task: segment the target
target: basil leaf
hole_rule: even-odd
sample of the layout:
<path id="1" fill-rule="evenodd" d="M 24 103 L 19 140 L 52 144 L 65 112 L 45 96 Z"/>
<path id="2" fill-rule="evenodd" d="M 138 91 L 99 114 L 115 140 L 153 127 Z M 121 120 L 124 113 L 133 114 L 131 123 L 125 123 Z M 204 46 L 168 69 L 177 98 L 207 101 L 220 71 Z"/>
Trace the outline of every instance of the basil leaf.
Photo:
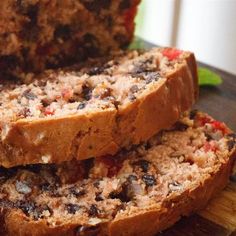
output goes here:
<path id="1" fill-rule="evenodd" d="M 200 67 L 199 69 L 198 67 L 199 84 L 201 86 L 207 85 L 209 86 L 213 86 L 220 85 L 222 83 L 222 79 L 219 75 L 212 71 L 206 68 L 204 68 Z"/>

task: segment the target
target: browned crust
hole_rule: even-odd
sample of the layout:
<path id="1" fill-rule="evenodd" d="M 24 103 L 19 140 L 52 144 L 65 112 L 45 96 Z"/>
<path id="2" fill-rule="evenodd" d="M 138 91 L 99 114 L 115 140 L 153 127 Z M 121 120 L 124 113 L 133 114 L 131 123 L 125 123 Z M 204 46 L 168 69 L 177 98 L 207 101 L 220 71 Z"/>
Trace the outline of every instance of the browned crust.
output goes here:
<path id="1" fill-rule="evenodd" d="M 205 207 L 209 200 L 217 193 L 225 187 L 228 182 L 236 156 L 236 152 L 230 154 L 229 160 L 220 165 L 208 178 L 204 179 L 202 183 L 186 191 L 180 195 L 176 195 L 166 199 L 161 206 L 158 204 L 146 210 L 139 210 L 135 213 L 131 213 L 130 216 L 119 214 L 112 222 L 103 223 L 95 235 L 104 236 L 136 236 L 140 235 L 147 236 L 151 236 L 171 226 L 183 216 L 187 216 Z M 76 230 L 79 224 L 75 222 L 64 222 L 64 224 L 51 227 L 47 225 L 46 221 L 30 221 L 18 211 L 13 210 L 4 215 L 4 224 L 0 224 L 5 226 L 5 235 L 11 236 L 15 235 L 24 236 L 51 236 L 55 235 L 64 236 L 77 235 Z M 84 236 L 92 234 L 83 233 Z"/>
<path id="2" fill-rule="evenodd" d="M 20 120 L 12 124 L 6 138 L 0 144 L 0 165 L 7 167 L 37 163 L 57 163 L 75 158 L 79 160 L 106 155 L 114 155 L 120 148 L 139 143 L 148 139 L 162 129 L 168 128 L 179 119 L 181 113 L 191 108 L 197 98 L 198 92 L 198 79 L 196 71 L 196 62 L 193 54 L 189 53 L 186 57 L 186 62 L 177 69 L 171 74 L 167 75 L 167 80 L 158 88 L 127 106 L 118 110 L 114 109 L 103 111 L 90 115 L 71 116 L 62 118 L 46 119 L 28 122 Z M 40 141 L 36 140 L 40 133 L 44 136 Z"/>

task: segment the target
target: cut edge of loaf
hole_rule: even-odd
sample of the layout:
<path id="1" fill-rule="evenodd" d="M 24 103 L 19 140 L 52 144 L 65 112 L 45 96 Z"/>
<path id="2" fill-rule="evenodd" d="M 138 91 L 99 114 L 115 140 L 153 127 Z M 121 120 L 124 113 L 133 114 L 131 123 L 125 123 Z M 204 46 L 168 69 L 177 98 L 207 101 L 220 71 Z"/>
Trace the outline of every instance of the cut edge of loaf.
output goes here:
<path id="1" fill-rule="evenodd" d="M 68 185 L 65 181 L 65 186 L 58 186 L 58 192 L 45 192 L 37 195 L 31 200 L 40 201 L 49 194 L 53 194 L 52 201 L 58 201 L 59 206 L 52 208 L 54 220 L 50 222 L 50 208 L 44 206 L 44 213 L 38 209 L 29 204 L 29 188 L 33 183 L 27 183 L 27 175 L 31 172 L 36 174 L 39 168 L 47 168 L 48 165 L 42 166 L 20 167 L 18 172 L 13 173 L 13 177 L 6 177 L 6 184 L 14 191 L 8 195 L 9 200 L 3 197 L 0 203 L 2 224 L 10 235 L 62 235 L 107 235 L 111 236 L 132 235 L 141 235 L 150 236 L 169 227 L 183 216 L 187 216 L 203 208 L 212 197 L 226 186 L 236 158 L 236 136 L 223 124 L 202 113 L 190 112 L 191 119 L 185 116 L 170 129 L 154 137 L 148 142 L 134 148 L 127 152 L 121 152 L 119 158 L 107 157 L 100 159 L 93 159 L 94 165 L 86 161 L 80 162 L 89 165 L 89 179 L 73 180 L 76 182 Z M 73 179 L 76 172 L 69 172 L 64 163 L 65 172 L 58 172 L 65 180 L 69 174 Z M 89 218 L 85 217 L 82 206 L 89 198 L 88 209 Z M 116 184 L 116 178 L 123 182 L 121 191 Z M 61 208 L 60 204 L 65 204 L 64 212 L 56 208 Z M 46 191 L 50 190 L 50 185 L 43 185 Z M 109 200 L 114 206 L 109 211 Z M 66 191 L 60 196 L 60 187 Z M 44 175 L 48 172 L 39 172 L 38 176 Z M 11 202 L 21 198 L 23 202 Z M 112 214 L 113 210 L 115 214 L 110 218 L 106 214 Z M 86 194 L 80 192 L 84 188 Z M 89 188 L 90 184 L 96 191 Z M 77 181 L 82 184 L 77 186 Z M 34 189 L 39 187 L 34 184 Z M 92 212 L 89 205 L 93 206 Z M 76 194 L 76 200 L 72 197 Z M 3 181 L 4 174 L 0 179 Z M 62 198 L 65 193 L 66 199 Z M 15 184 L 17 190 L 13 189 Z M 92 199 L 94 193 L 96 198 Z M 113 187 L 109 187 L 110 182 Z M 74 185 L 78 187 L 72 189 Z M 109 189 L 110 193 L 105 193 Z M 88 195 L 85 190 L 89 190 Z M 163 191 L 163 196 L 159 194 Z M 75 162 L 71 165 L 76 166 Z M 96 205 L 93 204 L 96 199 Z M 118 207 L 118 211 L 114 210 Z M 70 218 L 67 214 L 71 214 Z"/>
<path id="2" fill-rule="evenodd" d="M 28 121 L 23 119 L 3 126 L 2 130 L 2 134 L 6 133 L 0 144 L 0 164 L 6 167 L 21 165 L 40 163 L 58 163 L 76 158 L 80 160 L 92 157 L 97 157 L 109 154 L 113 155 L 121 148 L 136 144 L 146 140 L 162 129 L 166 129 L 179 119 L 180 115 L 185 111 L 191 108 L 198 96 L 198 79 L 196 71 L 196 63 L 194 55 L 189 52 L 183 52 L 185 56 L 181 59 L 183 63 L 174 68 L 174 72 L 167 74 L 166 82 L 156 88 L 152 88 L 148 93 L 133 101 L 129 102 L 126 106 L 119 109 L 114 108 L 106 109 L 94 115 L 69 116 L 62 118 Z M 154 48 L 148 54 L 151 58 L 151 54 L 160 51 L 162 53 L 172 51 L 181 53 L 181 51 L 167 48 L 159 49 Z M 172 66 L 169 60 L 168 53 L 164 60 Z"/>

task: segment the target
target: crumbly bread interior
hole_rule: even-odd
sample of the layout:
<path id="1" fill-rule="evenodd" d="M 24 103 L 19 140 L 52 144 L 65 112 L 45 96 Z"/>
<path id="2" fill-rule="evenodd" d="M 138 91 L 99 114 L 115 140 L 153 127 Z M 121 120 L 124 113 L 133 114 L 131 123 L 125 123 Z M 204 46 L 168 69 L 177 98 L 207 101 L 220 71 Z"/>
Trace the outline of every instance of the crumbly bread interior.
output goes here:
<path id="1" fill-rule="evenodd" d="M 4 123 L 10 121 L 16 121 L 22 119 L 34 119 L 61 117 L 86 113 L 90 113 L 108 109 L 121 109 L 136 100 L 146 96 L 166 82 L 166 76 L 174 72 L 177 68 L 186 63 L 184 60 L 190 53 L 177 50 L 171 52 L 172 49 L 159 49 L 155 48 L 147 52 L 132 51 L 127 53 L 122 53 L 114 59 L 102 63 L 96 60 L 90 61 L 90 65 L 82 69 L 80 65 L 75 69 L 69 70 L 61 70 L 57 72 L 49 71 L 36 79 L 35 78 L 27 84 L 6 83 L 0 86 L 1 97 L 0 98 L 0 120 Z M 168 56 L 172 53 L 177 54 L 173 57 Z"/>
<path id="2" fill-rule="evenodd" d="M 0 208 L 8 211 L 15 210 L 19 212 L 30 221 L 38 221 L 45 220 L 50 227 L 59 226 L 67 223 L 96 228 L 100 223 L 110 221 L 119 215 L 128 216 L 148 209 L 153 206 L 161 205 L 163 201 L 180 195 L 186 191 L 190 191 L 196 188 L 208 178 L 216 173 L 223 164 L 228 162 L 230 155 L 235 149 L 236 136 L 223 124 L 202 113 L 194 111 L 185 115 L 169 130 L 163 131 L 152 138 L 147 142 L 123 151 L 116 155 L 82 161 L 67 162 L 60 165 L 34 165 L 7 169 L 1 168 L 0 175 Z M 86 227 L 78 229 L 81 233 Z"/>

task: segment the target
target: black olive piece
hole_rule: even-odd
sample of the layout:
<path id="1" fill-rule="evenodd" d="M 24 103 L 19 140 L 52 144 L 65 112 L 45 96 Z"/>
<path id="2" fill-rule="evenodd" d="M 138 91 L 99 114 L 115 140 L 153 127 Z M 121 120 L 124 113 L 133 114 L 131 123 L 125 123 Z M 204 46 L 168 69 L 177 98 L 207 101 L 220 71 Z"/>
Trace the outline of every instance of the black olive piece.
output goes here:
<path id="1" fill-rule="evenodd" d="M 83 98 L 87 101 L 91 99 L 92 95 L 92 90 L 89 86 L 85 85 L 83 85 L 82 88 L 82 92 Z"/>
<path id="2" fill-rule="evenodd" d="M 86 102 L 82 102 L 78 105 L 77 110 L 81 110 L 85 108 L 87 104 Z"/>
<path id="3" fill-rule="evenodd" d="M 33 100 L 37 98 L 37 97 L 34 93 L 29 90 L 31 89 L 29 89 L 25 90 L 22 94 L 22 96 L 29 100 Z"/>
<path id="4" fill-rule="evenodd" d="M 174 126 L 174 129 L 178 131 L 186 131 L 189 127 L 189 126 L 181 122 L 176 122 Z"/>
<path id="5" fill-rule="evenodd" d="M 85 195 L 86 193 L 86 191 L 84 190 L 79 190 L 79 189 L 75 187 L 71 187 L 69 190 L 69 193 L 75 196 L 76 197 L 80 197 Z"/>
<path id="6" fill-rule="evenodd" d="M 68 213 L 70 214 L 74 214 L 78 211 L 80 211 L 78 210 L 82 207 L 77 204 L 72 204 L 70 203 L 65 205 L 67 206 L 65 207 Z"/>
<path id="7" fill-rule="evenodd" d="M 228 140 L 227 141 L 227 145 L 230 152 L 235 146 L 236 148 L 236 134 L 232 133 L 227 135 Z"/>
<path id="8" fill-rule="evenodd" d="M 194 120 L 198 112 L 198 110 L 196 109 L 192 110 L 191 109 L 189 116 L 191 120 Z"/>
<path id="9" fill-rule="evenodd" d="M 95 204 L 92 204 L 91 207 L 90 207 L 88 212 L 89 216 L 93 216 L 94 217 L 99 215 L 100 214 L 100 210 L 98 208 Z"/>
<path id="10" fill-rule="evenodd" d="M 26 216 L 28 216 L 33 213 L 36 208 L 36 204 L 33 202 L 20 200 L 20 202 L 19 200 L 16 204 L 16 207 L 22 210 Z"/>
<path id="11" fill-rule="evenodd" d="M 149 72 L 151 73 L 146 73 L 146 79 L 145 80 L 146 84 L 148 84 L 154 81 L 158 81 L 158 80 L 160 77 L 160 73 L 156 72 Z"/>
<path id="12" fill-rule="evenodd" d="M 145 174 L 142 176 L 142 179 L 146 185 L 146 186 L 150 187 L 155 185 L 156 184 L 156 180 L 154 176 L 153 175 Z"/>
<path id="13" fill-rule="evenodd" d="M 132 186 L 132 181 L 131 179 L 134 178 L 133 181 L 134 179 L 135 181 L 135 177 L 131 177 L 132 178 L 127 180 L 127 181 L 123 183 L 121 189 L 117 190 L 119 191 L 114 191 L 109 194 L 109 198 L 114 199 L 120 199 L 120 201 L 125 203 L 131 201 L 134 195 L 134 194 L 131 184 Z"/>
<path id="14" fill-rule="evenodd" d="M 102 196 L 101 197 L 101 193 L 96 193 L 95 200 L 98 201 L 103 201 L 104 200 Z"/>
<path id="15" fill-rule="evenodd" d="M 104 72 L 104 68 L 102 66 L 100 67 L 94 67 L 90 68 L 87 72 L 87 74 L 91 76 L 95 75 L 99 75 L 103 73 Z"/>
<path id="16" fill-rule="evenodd" d="M 211 135 L 207 133 L 205 133 L 206 140 L 209 141 L 213 139 Z"/>

